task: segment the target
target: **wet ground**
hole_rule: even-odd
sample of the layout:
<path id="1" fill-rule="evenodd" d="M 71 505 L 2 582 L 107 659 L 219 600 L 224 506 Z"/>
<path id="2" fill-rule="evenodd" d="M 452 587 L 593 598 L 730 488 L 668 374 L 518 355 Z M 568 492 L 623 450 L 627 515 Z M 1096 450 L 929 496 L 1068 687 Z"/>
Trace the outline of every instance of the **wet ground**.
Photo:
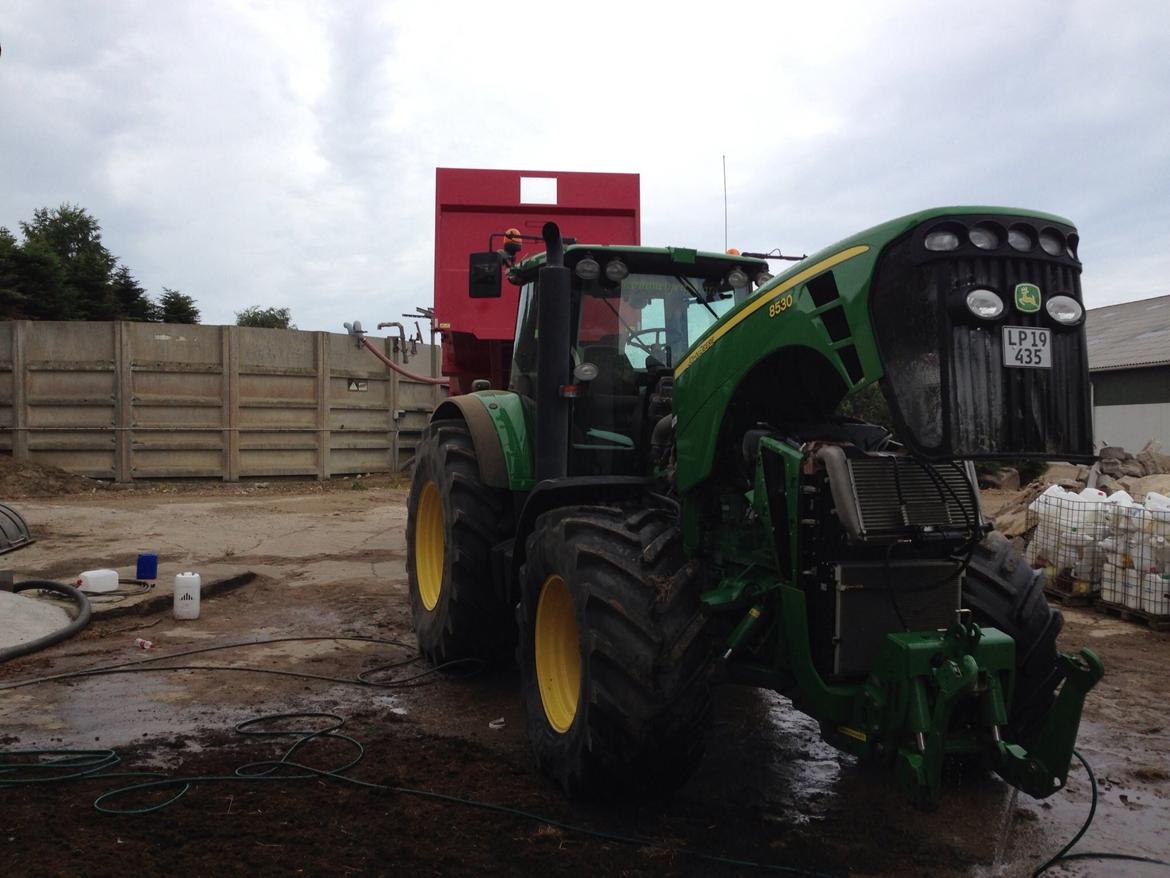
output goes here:
<path id="1" fill-rule="evenodd" d="M 405 645 L 347 640 L 297 640 L 157 661 L 145 667 L 180 664 L 198 669 L 109 674 L 0 690 L 0 748 L 114 748 L 123 760 L 114 771 L 153 771 L 175 776 L 229 776 L 241 764 L 279 757 L 297 738 L 244 737 L 235 724 L 260 715 L 296 711 L 331 712 L 346 718 L 343 732 L 365 745 L 364 759 L 342 773 L 376 786 L 362 788 L 325 775 L 296 780 L 231 779 L 195 783 L 180 802 L 142 816 L 98 814 L 94 798 L 136 779 L 107 778 L 0 791 L 0 874 L 108 874 L 129 868 L 207 873 L 391 874 L 408 868 L 430 874 L 743 874 L 750 861 L 836 875 L 1025 876 L 1075 832 L 1089 807 L 1088 783 L 1078 767 L 1063 793 L 1038 803 L 989 778 L 951 777 L 942 807 L 929 815 L 911 809 L 886 773 L 866 769 L 819 741 L 814 724 L 774 694 L 734 687 L 720 691 L 709 755 L 694 778 L 669 799 L 587 806 L 568 803 L 533 771 L 528 757 L 514 671 L 410 679 L 427 670 L 414 659 L 402 567 L 403 491 L 364 483 L 360 488 L 306 493 L 212 490 L 203 495 L 123 492 L 14 502 L 32 526 L 38 544 L 2 559 L 22 577 L 69 577 L 88 567 L 131 565 L 138 551 L 159 551 L 163 579 L 182 569 L 197 569 L 210 581 L 252 572 L 255 578 L 206 599 L 199 621 L 176 623 L 161 606 L 109 608 L 77 639 L 0 667 L 0 685 L 45 675 L 169 656 L 206 646 L 285 637 L 373 637 Z M 1081 610 L 1069 610 L 1062 644 L 1069 649 L 1086 644 L 1101 653 L 1109 673 L 1089 701 L 1079 744 L 1102 784 L 1097 818 L 1079 848 L 1170 856 L 1170 636 Z M 290 758 L 322 770 L 344 766 L 356 753 L 345 739 L 323 736 L 300 747 Z M 1059 867 L 1054 875 L 1160 875 L 1159 867 L 1084 861 Z M 114 810 L 146 808 L 178 790 L 173 787 L 105 799 Z M 323 719 L 300 719 L 269 727 L 320 730 Z M 635 845 L 583 834 L 557 823 L 638 840 Z M 535 817 L 471 807 L 466 800 L 527 812 Z M 315 678 L 267 675 L 243 667 L 304 673 Z M 368 675 L 378 686 L 361 685 L 356 674 L 388 665 Z M 140 636 L 157 644 L 149 653 L 133 645 Z M 424 799 L 419 790 L 454 798 Z"/>

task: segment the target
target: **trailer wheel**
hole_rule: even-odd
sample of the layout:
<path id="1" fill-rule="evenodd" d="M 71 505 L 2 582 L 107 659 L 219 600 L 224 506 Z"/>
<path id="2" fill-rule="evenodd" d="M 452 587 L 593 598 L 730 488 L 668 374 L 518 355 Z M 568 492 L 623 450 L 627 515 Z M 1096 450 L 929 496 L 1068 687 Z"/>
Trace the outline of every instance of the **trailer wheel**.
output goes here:
<path id="1" fill-rule="evenodd" d="M 572 796 L 600 797 L 622 791 L 667 792 L 684 783 L 702 756 L 705 726 L 710 712 L 709 679 L 713 642 L 705 627 L 694 568 L 684 559 L 676 516 L 658 508 L 627 512 L 611 508 L 592 507 L 555 510 L 540 517 L 527 543 L 526 562 L 522 569 L 518 653 L 529 740 L 538 767 Z"/>
<path id="2" fill-rule="evenodd" d="M 1044 576 L 1042 571 L 1034 571 L 1020 553 L 1002 533 L 993 532 L 977 546 L 968 567 L 964 588 L 964 605 L 972 610 L 974 621 L 983 626 L 997 628 L 1014 638 L 1016 646 L 1016 676 L 1007 730 L 1009 739 L 1028 746 L 1039 731 L 1043 719 L 1052 705 L 1063 676 L 1057 663 L 1056 641 L 1063 624 L 1062 614 L 1049 606 L 1044 594 Z"/>
<path id="3" fill-rule="evenodd" d="M 515 629 L 511 608 L 492 586 L 490 548 L 509 534 L 511 511 L 509 492 L 483 485 L 471 436 L 462 421 L 442 421 L 433 423 L 428 435 L 417 451 L 409 498 L 406 534 L 409 595 L 413 624 L 421 653 L 434 664 L 470 658 L 492 661 L 508 655 L 515 642 Z"/>

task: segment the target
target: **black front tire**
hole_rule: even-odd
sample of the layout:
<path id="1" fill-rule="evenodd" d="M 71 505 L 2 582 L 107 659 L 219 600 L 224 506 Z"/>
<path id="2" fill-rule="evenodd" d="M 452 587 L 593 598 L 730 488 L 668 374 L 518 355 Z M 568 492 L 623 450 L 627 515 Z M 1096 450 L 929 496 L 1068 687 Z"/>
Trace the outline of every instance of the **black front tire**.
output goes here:
<path id="1" fill-rule="evenodd" d="M 1008 740 L 1028 745 L 1032 743 L 1053 703 L 1063 676 L 1057 661 L 1056 641 L 1063 624 L 1062 614 L 1049 606 L 1044 593 L 1044 573 L 1032 569 L 1021 554 L 1003 534 L 995 531 L 977 546 L 968 565 L 964 587 L 964 605 L 971 609 L 974 621 L 982 626 L 997 628 L 1013 638 L 1016 648 L 1016 669 L 1015 684 L 1006 732 Z"/>
<path id="2" fill-rule="evenodd" d="M 472 439 L 462 421 L 441 421 L 433 423 L 416 453 L 409 500 L 406 533 L 409 601 L 420 652 L 434 665 L 471 658 L 492 662 L 508 658 L 515 643 L 515 626 L 512 608 L 492 584 L 491 547 L 511 533 L 511 499 L 508 491 L 483 485 Z"/>
<path id="3" fill-rule="evenodd" d="M 705 730 L 710 711 L 709 673 L 714 649 L 700 602 L 696 569 L 684 559 L 676 516 L 660 508 L 629 512 L 611 508 L 593 507 L 558 510 L 542 515 L 527 543 L 526 561 L 522 569 L 518 652 L 529 740 L 537 765 L 571 796 L 602 797 L 625 791 L 662 793 L 675 789 L 691 775 L 703 752 Z M 538 670 L 538 649 L 548 656 L 550 632 L 565 631 L 565 626 L 538 626 L 537 619 L 545 589 L 566 587 L 572 603 L 560 602 L 576 625 L 569 624 L 578 662 L 579 695 L 569 713 L 546 710 L 540 676 L 548 669 L 548 658 Z"/>

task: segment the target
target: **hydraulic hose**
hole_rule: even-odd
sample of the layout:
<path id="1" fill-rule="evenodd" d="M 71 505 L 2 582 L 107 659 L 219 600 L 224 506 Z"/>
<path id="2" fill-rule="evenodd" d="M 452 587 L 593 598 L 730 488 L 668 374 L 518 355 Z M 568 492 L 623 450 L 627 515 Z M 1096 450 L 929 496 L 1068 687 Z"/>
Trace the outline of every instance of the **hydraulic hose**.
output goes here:
<path id="1" fill-rule="evenodd" d="M 394 362 L 367 339 L 363 337 L 361 341 L 362 345 L 392 370 L 412 380 L 433 385 L 449 385 L 450 378 L 433 378 L 413 373 Z"/>
<path id="2" fill-rule="evenodd" d="M 15 584 L 13 591 L 17 592 L 35 589 L 53 591 L 74 601 L 78 611 L 76 617 L 66 626 L 48 635 L 7 648 L 0 649 L 0 663 L 35 652 L 66 640 L 80 631 L 89 623 L 91 616 L 91 606 L 86 595 L 73 586 L 49 580 L 29 580 Z"/>

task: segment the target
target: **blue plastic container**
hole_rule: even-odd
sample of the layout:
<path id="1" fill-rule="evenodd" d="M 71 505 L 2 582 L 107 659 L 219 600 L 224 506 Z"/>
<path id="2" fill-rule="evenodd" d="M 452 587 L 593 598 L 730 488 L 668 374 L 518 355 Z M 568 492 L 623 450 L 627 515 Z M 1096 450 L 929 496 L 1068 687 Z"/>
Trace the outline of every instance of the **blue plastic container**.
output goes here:
<path id="1" fill-rule="evenodd" d="M 157 578 L 158 566 L 158 557 L 157 553 L 140 553 L 137 559 L 136 578 L 140 580 L 153 580 Z"/>

